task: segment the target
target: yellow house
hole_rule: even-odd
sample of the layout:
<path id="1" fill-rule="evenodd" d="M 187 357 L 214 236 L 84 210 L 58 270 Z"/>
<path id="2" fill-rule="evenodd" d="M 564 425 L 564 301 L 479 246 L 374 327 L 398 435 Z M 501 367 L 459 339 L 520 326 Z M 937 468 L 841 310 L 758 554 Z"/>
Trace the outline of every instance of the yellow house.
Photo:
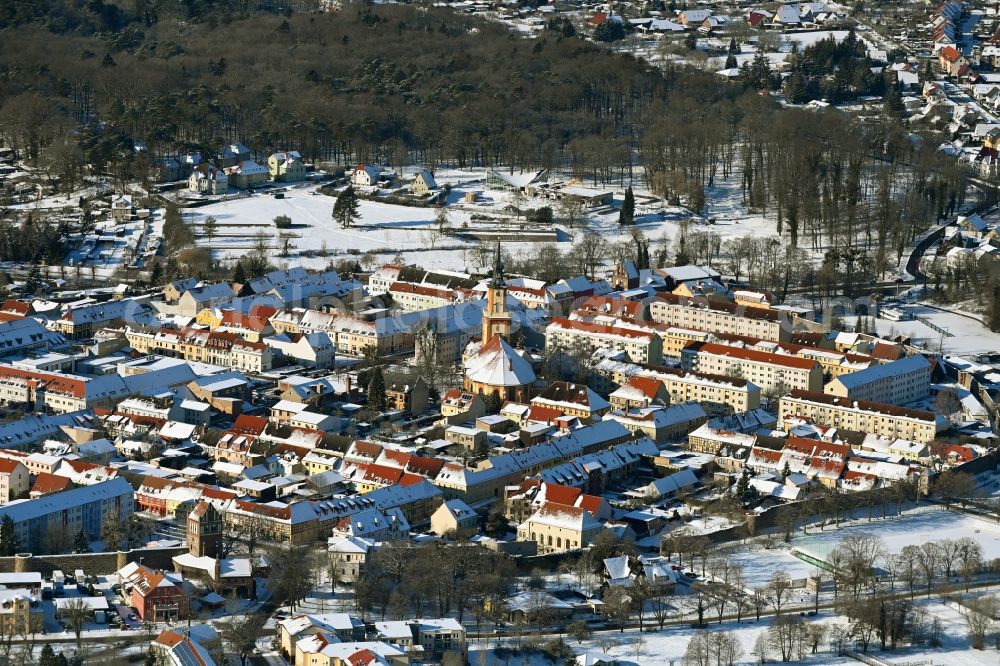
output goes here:
<path id="1" fill-rule="evenodd" d="M 425 196 L 432 190 L 436 190 L 438 186 L 431 171 L 427 169 L 421 169 L 415 176 L 411 189 L 413 194 L 419 196 Z"/>
<path id="2" fill-rule="evenodd" d="M 206 326 L 213 330 L 219 326 L 221 322 L 221 313 L 217 310 L 213 308 L 205 308 L 197 313 L 195 320 L 198 325 Z"/>
<path id="3" fill-rule="evenodd" d="M 303 180 L 306 175 L 306 170 L 300 154 L 296 151 L 282 151 L 271 154 L 267 160 L 267 166 L 270 179 L 277 182 L 291 182 Z"/>
<path id="4" fill-rule="evenodd" d="M 584 548 L 592 542 L 602 528 L 602 523 L 581 507 L 560 505 L 547 502 L 533 515 L 518 527 L 517 541 L 536 541 L 539 554 L 557 553 Z"/>

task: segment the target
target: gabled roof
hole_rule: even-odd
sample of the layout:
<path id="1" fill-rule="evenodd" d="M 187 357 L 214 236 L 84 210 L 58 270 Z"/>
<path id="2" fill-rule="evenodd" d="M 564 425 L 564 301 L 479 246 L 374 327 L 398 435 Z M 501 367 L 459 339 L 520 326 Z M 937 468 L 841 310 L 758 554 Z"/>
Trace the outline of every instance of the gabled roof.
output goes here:
<path id="1" fill-rule="evenodd" d="M 497 335 L 493 337 L 467 365 L 466 376 L 471 380 L 477 383 L 496 387 L 519 386 L 529 385 L 535 381 L 536 377 L 530 363 L 510 346 L 502 336 Z"/>
<path id="2" fill-rule="evenodd" d="M 41 472 L 36 477 L 30 492 L 33 495 L 47 495 L 64 491 L 73 486 L 70 477 Z"/>
<path id="3" fill-rule="evenodd" d="M 585 408 L 593 412 L 609 408 L 610 404 L 586 385 L 561 381 L 557 381 L 552 383 L 536 397 L 532 399 L 533 403 L 538 402 L 558 405 L 562 404 Z"/>

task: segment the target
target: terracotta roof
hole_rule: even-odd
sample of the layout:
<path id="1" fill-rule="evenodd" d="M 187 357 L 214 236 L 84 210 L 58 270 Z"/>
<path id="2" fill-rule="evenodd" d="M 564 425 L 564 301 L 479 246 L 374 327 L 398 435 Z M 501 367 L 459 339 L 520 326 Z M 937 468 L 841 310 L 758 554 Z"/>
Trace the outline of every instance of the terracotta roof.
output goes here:
<path id="1" fill-rule="evenodd" d="M 785 449 L 812 456 L 831 457 L 835 457 L 845 461 L 850 456 L 851 450 L 849 446 L 841 444 L 837 444 L 820 440 L 809 439 L 797 436 L 789 436 L 785 445 Z"/>
<path id="2" fill-rule="evenodd" d="M 912 418 L 931 422 L 935 421 L 935 415 L 930 412 L 881 403 L 846 398 L 798 389 L 792 389 L 788 395 L 789 398 L 819 403 L 842 408 L 853 408 L 865 411 L 881 413 L 886 415 Z"/>
<path id="3" fill-rule="evenodd" d="M 545 501 L 557 504 L 569 506 L 573 506 L 581 494 L 581 490 L 578 488 L 556 484 L 544 483 L 543 486 Z"/>
<path id="4" fill-rule="evenodd" d="M 28 315 L 31 311 L 31 304 L 14 299 L 6 299 L 0 307 L 1 311 L 22 315 Z"/>
<path id="5" fill-rule="evenodd" d="M 644 302 L 608 296 L 591 296 L 577 306 L 577 310 L 589 313 L 599 313 L 634 319 L 640 318 L 644 315 L 646 306 Z"/>
<path id="6" fill-rule="evenodd" d="M 375 458 L 382 452 L 382 446 L 378 444 L 364 440 L 355 440 L 352 445 L 353 451 L 356 455 Z"/>
<path id="7" fill-rule="evenodd" d="M 68 477 L 42 472 L 37 475 L 30 492 L 39 495 L 45 495 L 60 492 L 68 489 L 72 487 L 72 482 Z"/>
<path id="8" fill-rule="evenodd" d="M 267 427 L 269 423 L 267 418 L 251 415 L 241 414 L 236 419 L 233 425 L 228 432 L 235 434 L 247 434 L 257 436 L 261 435 Z"/>
<path id="9" fill-rule="evenodd" d="M 13 472 L 20 463 L 16 460 L 12 460 L 7 458 L 0 458 L 0 473 L 9 474 Z"/>
<path id="10" fill-rule="evenodd" d="M 955 62 L 959 60 L 963 55 L 955 48 L 951 46 L 947 46 L 939 50 L 939 57 L 943 58 L 949 62 Z"/>
<path id="11" fill-rule="evenodd" d="M 391 449 L 386 449 L 381 453 L 381 458 L 385 461 L 395 463 L 401 467 L 405 467 L 412 456 L 409 452 Z"/>
<path id="12" fill-rule="evenodd" d="M 663 382 L 656 378 L 641 376 L 633 376 L 628 380 L 627 385 L 639 391 L 649 399 L 655 398 L 657 394 L 663 386 Z"/>
<path id="13" fill-rule="evenodd" d="M 372 663 L 377 661 L 377 657 L 374 652 L 367 648 L 358 651 L 348 657 L 348 660 L 352 666 L 370 666 Z"/>
<path id="14" fill-rule="evenodd" d="M 409 487 L 420 483 L 426 480 L 425 477 L 418 474 L 404 472 L 400 478 L 399 485 L 403 487 Z"/>
<path id="15" fill-rule="evenodd" d="M 683 352 L 688 353 L 703 353 L 751 361 L 800 369 L 809 370 L 818 365 L 816 361 L 783 354 L 779 354 L 698 341 L 692 341 L 685 345 Z"/>
<path id="16" fill-rule="evenodd" d="M 605 502 L 604 498 L 597 496 L 582 494 L 575 503 L 575 505 L 595 515 L 599 512 Z"/>
<path id="17" fill-rule="evenodd" d="M 428 478 L 434 478 L 443 467 L 446 462 L 442 459 L 412 455 L 407 462 L 405 468 L 409 472 L 422 475 Z"/>
<path id="18" fill-rule="evenodd" d="M 871 357 L 881 360 L 898 360 L 902 352 L 902 347 L 897 344 L 880 341 L 874 345 L 874 347 L 871 351 Z"/>
<path id="19" fill-rule="evenodd" d="M 371 481 L 391 485 L 399 482 L 403 474 L 403 470 L 399 468 L 375 464 L 368 464 L 362 479 L 365 481 Z"/>
<path id="20" fill-rule="evenodd" d="M 267 319 L 243 314 L 232 310 L 228 310 L 223 312 L 219 325 L 243 329 L 256 332 L 261 332 L 268 328 L 270 325 Z"/>
<path id="21" fill-rule="evenodd" d="M 703 298 L 685 296 L 668 293 L 660 293 L 656 297 L 652 303 L 662 302 L 689 307 L 726 312 L 738 316 L 752 319 L 776 322 L 786 321 L 786 315 L 781 311 L 774 310 L 733 303 L 726 301 L 709 301 Z"/>
<path id="22" fill-rule="evenodd" d="M 279 309 L 272 306 L 260 304 L 262 305 L 254 305 L 250 310 L 250 316 L 265 319 L 269 319 L 278 313 Z"/>
<path id="23" fill-rule="evenodd" d="M 612 335 L 619 337 L 639 339 L 648 341 L 652 341 L 656 337 L 654 333 L 638 330 L 614 326 L 564 318 L 560 317 L 553 317 L 549 325 L 566 330 L 573 330 L 585 333 Z"/>
<path id="24" fill-rule="evenodd" d="M 557 419 L 563 416 L 564 412 L 559 409 L 542 405 L 531 405 L 526 416 L 526 420 L 542 423 L 550 424 Z"/>

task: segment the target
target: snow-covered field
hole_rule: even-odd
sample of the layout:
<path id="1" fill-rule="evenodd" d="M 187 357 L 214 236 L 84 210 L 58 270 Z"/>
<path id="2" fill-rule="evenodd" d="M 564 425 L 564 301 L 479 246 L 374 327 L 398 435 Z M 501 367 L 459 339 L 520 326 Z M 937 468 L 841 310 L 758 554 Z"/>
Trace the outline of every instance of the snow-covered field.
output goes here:
<path id="1" fill-rule="evenodd" d="M 472 252 L 479 242 L 450 234 L 439 234 L 435 223 L 436 209 L 403 206 L 373 201 L 360 200 L 360 221 L 352 227 L 344 230 L 330 217 L 335 198 L 318 193 L 318 185 L 304 184 L 290 188 L 280 200 L 266 192 L 185 211 L 185 219 L 199 229 L 208 215 L 217 218 L 217 235 L 209 245 L 220 259 L 234 259 L 250 249 L 259 230 L 268 234 L 272 248 L 280 247 L 273 219 L 281 214 L 292 218 L 290 254 L 284 261 L 312 268 L 321 268 L 334 258 L 372 253 L 376 263 L 386 263 L 400 252 L 405 260 L 425 267 L 475 272 L 479 270 Z M 517 231 L 520 223 L 505 209 L 516 202 L 511 194 L 486 189 L 484 169 L 442 170 L 435 175 L 440 185 L 451 185 L 447 209 L 450 228 L 457 233 L 469 229 Z M 738 177 L 719 183 L 708 192 L 707 217 L 715 217 L 716 225 L 696 224 L 690 228 L 716 232 L 723 237 L 772 234 L 773 224 L 760 216 L 747 216 L 741 206 Z M 644 190 L 636 183 L 637 204 L 634 228 L 643 232 L 655 245 L 663 239 L 676 240 L 682 222 L 692 216 L 686 209 L 658 204 L 643 204 Z M 615 199 L 613 206 L 592 209 L 587 213 L 586 226 L 606 239 L 608 244 L 629 239 L 631 230 L 618 225 L 618 213 L 625 187 L 611 186 Z M 565 253 L 583 229 L 563 226 L 556 207 L 553 228 L 558 237 L 558 245 Z M 534 241 L 504 241 L 504 249 L 516 256 L 528 256 L 536 250 Z M 507 218 L 503 227 L 492 221 L 472 221 L 472 214 Z M 546 200 L 525 198 L 519 203 L 526 208 L 552 204 Z M 474 205 L 463 201 L 467 192 L 476 192 L 479 199 Z M 317 256 L 325 248 L 327 257 Z M 595 187 L 589 180 L 581 185 Z M 202 237 L 198 244 L 207 245 Z"/>
<path id="2" fill-rule="evenodd" d="M 734 622 L 725 622 L 720 625 L 712 623 L 707 630 L 678 626 L 668 627 L 661 631 L 639 633 L 633 629 L 622 633 L 612 632 L 603 633 L 581 644 L 567 637 L 567 641 L 577 654 L 585 652 L 605 652 L 614 658 L 619 666 L 666 666 L 670 664 L 680 664 L 688 644 L 693 636 L 704 631 L 714 632 L 723 631 L 732 633 L 739 641 L 743 649 L 743 656 L 738 660 L 737 664 L 749 664 L 758 663 L 752 652 L 757 638 L 770 625 L 766 619 L 758 623 L 754 622 L 738 624 Z M 484 658 L 481 645 L 470 645 L 469 662 L 476 666 L 507 666 L 511 664 L 534 666 L 552 666 L 539 656 L 525 660 L 519 656 L 507 661 L 490 650 Z M 826 666 L 849 664 L 858 662 L 831 654 L 825 650 L 815 655 L 809 655 L 804 663 Z M 816 621 L 832 624 L 844 622 L 843 618 L 822 613 L 816 617 Z"/>
<path id="3" fill-rule="evenodd" d="M 991 331 L 977 319 L 923 304 L 912 304 L 902 308 L 916 317 L 923 318 L 946 331 L 949 335 L 945 335 L 918 320 L 904 321 L 893 321 L 882 319 L 870 319 L 879 335 L 889 336 L 898 335 L 909 336 L 913 345 L 925 347 L 930 351 L 965 355 L 1000 351 L 1000 334 Z M 854 325 L 854 318 L 845 318 L 846 323 Z"/>
<path id="4" fill-rule="evenodd" d="M 1000 524 L 990 520 L 936 508 L 907 513 L 900 517 L 871 521 L 857 521 L 848 527 L 837 530 L 815 531 L 810 529 L 810 534 L 797 534 L 792 545 L 824 559 L 847 534 L 870 533 L 876 535 L 882 539 L 888 551 L 895 554 L 908 545 L 919 545 L 931 541 L 972 537 L 982 546 L 984 559 L 988 561 L 1000 557 Z"/>
<path id="5" fill-rule="evenodd" d="M 825 560 L 847 535 L 867 533 L 881 537 L 888 553 L 897 554 L 907 545 L 920 545 L 929 541 L 956 539 L 967 536 L 975 538 L 982 548 L 984 560 L 1000 559 L 1000 524 L 986 519 L 947 511 L 937 507 L 924 507 L 916 511 L 907 512 L 903 516 L 872 520 L 860 519 L 838 529 L 829 527 L 822 531 L 817 527 L 810 527 L 807 534 L 800 530 L 794 534 L 791 544 L 779 543 L 772 549 L 763 549 L 756 542 L 740 548 L 729 556 L 732 561 L 742 564 L 748 586 L 754 587 L 766 584 L 776 571 L 784 571 L 794 580 L 801 580 L 816 574 L 817 568 L 790 553 L 794 548 Z"/>
<path id="6" fill-rule="evenodd" d="M 766 52 L 765 55 L 772 66 L 784 62 L 792 49 L 792 43 L 797 44 L 798 50 L 801 51 L 817 42 L 832 37 L 840 43 L 848 34 L 848 30 L 817 30 L 819 31 L 795 32 L 780 35 L 781 43 L 777 52 Z M 739 67 L 755 58 L 756 48 L 755 44 L 742 44 L 740 53 L 735 56 Z M 874 57 L 879 50 L 865 34 L 858 33 L 858 37 L 867 44 L 869 54 Z M 727 56 L 709 58 L 711 68 L 723 69 Z M 708 43 L 720 49 L 725 49 L 729 46 L 727 40 L 709 40 Z"/>

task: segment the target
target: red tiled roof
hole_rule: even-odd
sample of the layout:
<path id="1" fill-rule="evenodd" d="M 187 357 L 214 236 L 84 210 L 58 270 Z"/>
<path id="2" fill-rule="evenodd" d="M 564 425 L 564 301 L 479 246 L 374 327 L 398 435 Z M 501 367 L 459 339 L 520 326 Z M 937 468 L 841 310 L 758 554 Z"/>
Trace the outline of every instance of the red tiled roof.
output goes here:
<path id="1" fill-rule="evenodd" d="M 573 506 L 581 494 L 581 490 L 577 488 L 558 484 L 544 483 L 543 488 L 546 502 L 549 502 L 562 505 Z"/>
<path id="2" fill-rule="evenodd" d="M 0 473 L 9 474 L 13 472 L 20 463 L 16 460 L 12 460 L 7 458 L 0 458 Z"/>
<path id="3" fill-rule="evenodd" d="M 585 333 L 589 333 L 611 335 L 628 338 L 641 339 L 651 341 L 656 337 L 654 333 L 644 331 L 588 322 L 559 317 L 553 317 L 551 321 L 550 325 L 555 325 L 564 330 L 573 330 Z"/>
<path id="4" fill-rule="evenodd" d="M 251 307 L 250 312 L 250 316 L 265 319 L 269 319 L 277 314 L 279 310 L 275 307 L 261 304 Z"/>
<path id="5" fill-rule="evenodd" d="M 795 436 L 789 436 L 785 445 L 785 449 L 806 455 L 821 457 L 835 457 L 845 461 L 851 454 L 850 446 Z"/>
<path id="6" fill-rule="evenodd" d="M 633 376 L 628 380 L 627 385 L 640 391 L 643 395 L 649 399 L 655 398 L 657 394 L 663 386 L 663 382 L 655 378 L 643 376 Z"/>
<path id="7" fill-rule="evenodd" d="M 527 414 L 526 419 L 530 421 L 549 424 L 564 415 L 563 411 L 559 409 L 542 405 L 531 405 Z"/>
<path id="8" fill-rule="evenodd" d="M 31 311 L 31 304 L 14 299 L 6 299 L 0 307 L 0 310 L 5 312 L 23 315 L 28 315 Z"/>
<path id="9" fill-rule="evenodd" d="M 898 360 L 902 352 L 902 347 L 897 344 L 880 341 L 879 340 L 871 351 L 871 356 L 880 360 Z"/>
<path id="10" fill-rule="evenodd" d="M 385 461 L 393 463 L 401 467 L 405 467 L 412 456 L 411 453 L 403 451 L 391 449 L 386 449 L 381 453 L 381 458 Z"/>
<path id="11" fill-rule="evenodd" d="M 353 451 L 355 455 L 367 457 L 374 459 L 378 457 L 382 450 L 381 446 L 375 443 L 364 440 L 355 440 L 352 445 Z"/>
<path id="12" fill-rule="evenodd" d="M 445 464 L 444 460 L 436 458 L 418 456 L 412 455 L 405 466 L 406 471 L 421 475 L 428 478 L 435 478 Z"/>
<path id="13" fill-rule="evenodd" d="M 399 482 L 403 474 L 403 470 L 399 468 L 391 467 L 385 465 L 369 464 L 366 469 L 363 478 L 364 481 L 371 481 L 379 483 L 392 484 L 400 483 Z"/>
<path id="14" fill-rule="evenodd" d="M 376 656 L 369 648 L 365 648 L 358 651 L 348 657 L 348 660 L 352 666 L 370 666 L 372 663 L 378 661 Z"/>
<path id="15" fill-rule="evenodd" d="M 577 306 L 576 310 L 588 313 L 596 313 L 607 314 L 625 318 L 640 318 L 644 314 L 646 306 L 643 302 L 608 296 L 592 296 Z"/>
<path id="16" fill-rule="evenodd" d="M 406 487 L 412 486 L 427 480 L 422 475 L 404 472 L 400 478 L 399 485 Z"/>
<path id="17" fill-rule="evenodd" d="M 266 418 L 252 415 L 240 414 L 228 432 L 235 434 L 251 435 L 258 436 L 262 434 L 268 426 L 269 422 Z"/>
<path id="18" fill-rule="evenodd" d="M 943 58 L 948 62 L 955 62 L 961 58 L 962 54 L 955 48 L 951 46 L 946 46 L 939 50 L 939 57 Z"/>
<path id="19" fill-rule="evenodd" d="M 600 511 L 605 502 L 605 501 L 602 497 L 582 494 L 574 504 L 596 516 Z"/>
<path id="20" fill-rule="evenodd" d="M 72 481 L 67 477 L 43 472 L 38 474 L 31 489 L 31 493 L 35 494 L 44 495 L 63 491 L 69 489 L 72 485 Z"/>
<path id="21" fill-rule="evenodd" d="M 243 314 L 235 311 L 224 311 L 220 320 L 220 326 L 225 326 L 244 329 L 256 332 L 261 332 L 270 326 L 266 318 L 260 318 Z"/>
<path id="22" fill-rule="evenodd" d="M 692 341 L 685 345 L 683 352 L 703 353 L 775 365 L 808 370 L 818 365 L 816 361 L 783 354 L 778 354 L 734 347 L 719 344 L 696 341 Z"/>

